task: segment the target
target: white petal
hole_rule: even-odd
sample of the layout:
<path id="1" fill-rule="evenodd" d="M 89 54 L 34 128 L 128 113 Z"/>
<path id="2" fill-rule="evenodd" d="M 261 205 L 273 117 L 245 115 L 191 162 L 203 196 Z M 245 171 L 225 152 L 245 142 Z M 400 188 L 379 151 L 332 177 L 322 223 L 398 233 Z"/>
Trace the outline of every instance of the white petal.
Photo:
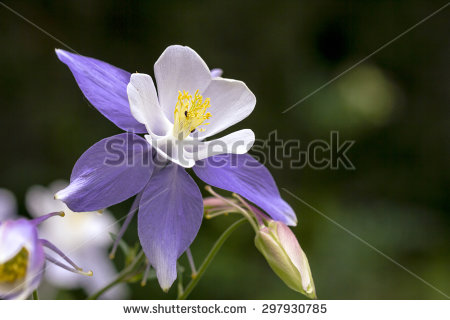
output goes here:
<path id="1" fill-rule="evenodd" d="M 255 138 L 253 131 L 249 129 L 244 129 L 232 133 L 225 136 L 221 138 L 210 141 L 204 142 L 197 142 L 197 146 L 184 149 L 189 153 L 184 157 L 192 158 L 196 161 L 204 159 L 214 155 L 223 154 L 227 154 L 231 153 L 236 154 L 243 154 L 248 152 L 248 151 L 253 145 Z"/>
<path id="2" fill-rule="evenodd" d="M 11 259 L 18 254 L 23 247 L 28 251 L 26 276 L 13 282 L 0 282 L 0 299 L 4 298 L 9 299 L 26 299 L 31 293 L 39 285 L 45 260 L 42 246 L 38 238 L 36 227 L 30 220 L 25 219 L 9 220 L 5 221 L 0 224 L 0 265 Z"/>
<path id="3" fill-rule="evenodd" d="M 50 183 L 48 187 L 48 189 L 53 195 L 59 191 L 65 188 L 69 185 L 69 182 L 65 180 L 59 179 L 61 180 L 56 180 Z"/>
<path id="4" fill-rule="evenodd" d="M 135 119 L 146 126 L 147 130 L 159 135 L 165 135 L 171 124 L 164 115 L 159 105 L 157 94 L 154 84 L 150 76 L 146 74 L 135 73 L 131 75 L 129 84 L 127 86 L 127 91 L 131 112 Z"/>
<path id="5" fill-rule="evenodd" d="M 13 219 L 14 217 L 17 213 L 17 205 L 15 197 L 13 193 L 8 190 L 4 189 L 0 189 L 0 221 L 2 221 L 8 219 Z"/>
<path id="6" fill-rule="evenodd" d="M 82 282 L 81 284 L 89 294 L 93 294 L 108 284 L 117 276 L 117 272 L 112 261 L 109 258 L 106 250 L 100 250 L 89 250 L 84 255 L 83 260 L 89 263 L 89 267 L 93 272 L 93 277 L 82 277 Z M 128 293 L 127 286 L 123 283 L 112 288 L 103 294 L 99 299 L 124 299 Z"/>
<path id="7" fill-rule="evenodd" d="M 105 255 L 105 260 L 109 260 L 106 256 L 107 248 L 112 241 L 108 233 L 117 233 L 118 225 L 111 214 L 106 210 L 101 214 L 94 212 L 78 212 L 76 213 L 69 211 L 63 219 L 50 219 L 40 225 L 40 236 L 53 242 L 76 263 L 86 270 L 91 270 L 95 273 L 93 277 L 85 277 L 69 272 L 51 264 L 48 265 L 45 276 L 48 282 L 50 282 L 53 286 L 67 289 L 82 287 L 86 289 L 89 293 L 93 293 L 91 289 L 97 282 L 98 278 L 102 277 L 99 272 L 98 260 L 93 261 L 92 256 L 96 256 L 99 260 L 101 255 Z M 107 274 L 113 278 L 114 274 Z M 54 256 L 50 251 L 50 255 Z"/>
<path id="8" fill-rule="evenodd" d="M 171 161 L 181 166 L 186 168 L 190 168 L 194 166 L 195 162 L 192 157 L 189 153 L 183 152 L 184 148 L 183 146 L 187 143 L 189 143 L 189 139 L 187 140 L 178 140 L 174 138 L 170 135 L 165 137 L 158 137 L 150 135 L 145 135 L 146 140 L 150 143 L 157 152 L 157 158 L 155 159 L 156 163 L 160 163 L 166 161 Z"/>
<path id="9" fill-rule="evenodd" d="M 36 185 L 29 188 L 26 194 L 25 199 L 27 211 L 34 217 L 38 217 L 52 212 L 61 211 L 65 211 L 67 208 L 62 201 L 54 199 L 54 191 L 38 185 Z M 56 191 L 61 190 L 61 189 L 56 189 Z M 67 184 L 61 188 L 63 189 Z M 64 184 L 60 184 L 61 187 Z"/>
<path id="10" fill-rule="evenodd" d="M 203 93 L 203 98 L 210 98 L 211 107 L 207 109 L 212 115 L 208 121 L 210 124 L 202 127 L 206 131 L 198 133 L 198 138 L 202 139 L 218 133 L 244 119 L 253 111 L 256 103 L 256 99 L 254 95 L 243 82 L 235 80 L 220 78 L 214 78 L 211 82 L 207 89 Z"/>
<path id="11" fill-rule="evenodd" d="M 120 225 L 114 218 L 111 213 L 106 210 L 100 214 L 96 212 L 85 213 L 84 220 L 84 226 L 81 226 L 78 231 L 83 234 L 84 241 L 88 243 L 92 246 L 100 248 L 102 247 L 106 249 L 113 242 L 110 236 L 109 233 L 117 234 Z M 74 213 L 75 216 L 81 213 Z"/>
<path id="12" fill-rule="evenodd" d="M 173 123 L 174 113 L 178 95 L 178 91 L 186 90 L 193 95 L 198 90 L 202 93 L 208 86 L 211 81 L 211 76 L 210 71 L 206 64 L 202 59 L 195 51 L 188 47 L 174 45 L 167 48 L 162 54 L 155 64 L 154 69 L 157 86 L 160 105 L 169 121 Z"/>
<path id="13" fill-rule="evenodd" d="M 52 263 L 47 263 L 46 265 L 44 277 L 48 283 L 57 288 L 74 289 L 80 287 L 85 277 L 92 281 L 92 277 L 86 277 L 75 273 L 69 272 Z M 82 254 L 75 252 L 66 251 L 58 244 L 58 248 L 62 250 L 76 263 L 80 265 L 87 270 L 91 270 L 90 262 L 85 260 Z M 51 256 L 56 259 L 60 260 L 59 256 L 55 254 L 48 250 L 47 255 Z"/>
<path id="14" fill-rule="evenodd" d="M 68 211 L 63 219 L 50 219 L 39 226 L 40 232 L 40 236 L 53 242 L 64 252 L 80 254 L 91 248 L 106 248 L 112 241 L 109 235 L 109 232 L 116 233 L 118 226 L 113 217 L 106 211 L 101 214 L 97 212 L 75 212 Z M 83 261 L 78 262 L 82 263 Z"/>
<path id="15" fill-rule="evenodd" d="M 32 250 L 33 250 L 35 246 L 35 242 L 37 239 L 35 234 L 36 232 L 32 223 L 24 219 L 20 219 L 15 221 L 11 220 L 4 221 L 0 226 L 0 265 L 12 258 L 24 247 L 28 250 L 30 254 L 33 254 Z"/>

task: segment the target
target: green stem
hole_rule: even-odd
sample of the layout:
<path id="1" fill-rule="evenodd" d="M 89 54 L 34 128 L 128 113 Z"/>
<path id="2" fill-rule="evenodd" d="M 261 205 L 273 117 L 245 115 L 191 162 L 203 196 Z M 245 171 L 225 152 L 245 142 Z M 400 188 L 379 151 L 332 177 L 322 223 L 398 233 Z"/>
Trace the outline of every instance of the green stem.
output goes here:
<path id="1" fill-rule="evenodd" d="M 197 275 L 189 283 L 182 294 L 177 298 L 180 300 L 186 299 L 197 284 L 212 261 L 213 259 L 224 243 L 233 232 L 239 226 L 247 220 L 245 218 L 241 218 L 241 219 L 232 224 L 217 240 L 213 246 L 203 262 L 198 270 Z"/>
<path id="2" fill-rule="evenodd" d="M 38 294 L 37 290 L 34 290 L 32 294 L 32 299 L 35 300 L 39 300 Z"/>
<path id="3" fill-rule="evenodd" d="M 89 300 L 95 300 L 99 298 L 102 294 L 116 285 L 119 284 L 124 281 L 129 277 L 134 275 L 136 271 L 136 269 L 144 260 L 145 262 L 145 256 L 143 251 L 140 251 L 132 263 L 118 274 L 116 278 L 107 285 L 98 291 L 87 298 Z"/>
<path id="4" fill-rule="evenodd" d="M 178 295 L 177 295 L 178 297 L 182 295 L 184 293 L 183 282 L 183 272 L 178 271 Z M 178 262 L 177 265 L 178 267 Z"/>

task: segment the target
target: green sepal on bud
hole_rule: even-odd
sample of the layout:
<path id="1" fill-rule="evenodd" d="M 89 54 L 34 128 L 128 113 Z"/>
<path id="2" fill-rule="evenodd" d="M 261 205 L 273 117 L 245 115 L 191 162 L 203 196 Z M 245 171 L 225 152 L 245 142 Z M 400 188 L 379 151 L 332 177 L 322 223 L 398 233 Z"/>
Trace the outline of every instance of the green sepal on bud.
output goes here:
<path id="1" fill-rule="evenodd" d="M 316 295 L 315 288 L 309 265 L 308 260 L 293 232 L 282 222 L 267 219 L 265 224 L 260 224 L 260 229 L 255 238 L 255 244 L 257 248 L 263 255 L 272 269 L 285 284 L 290 288 L 305 295 L 311 299 L 317 299 Z"/>

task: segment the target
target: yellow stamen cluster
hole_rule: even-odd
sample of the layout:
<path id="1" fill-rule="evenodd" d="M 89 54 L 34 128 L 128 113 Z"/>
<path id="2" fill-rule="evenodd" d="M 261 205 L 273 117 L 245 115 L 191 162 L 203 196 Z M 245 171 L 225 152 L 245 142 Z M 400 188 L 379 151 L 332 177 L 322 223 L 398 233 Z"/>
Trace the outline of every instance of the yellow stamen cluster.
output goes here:
<path id="1" fill-rule="evenodd" d="M 26 274 L 28 265 L 29 252 L 23 247 L 13 258 L 6 262 L 0 265 L 0 283 L 4 282 L 13 283 L 24 278 Z"/>
<path id="2" fill-rule="evenodd" d="M 187 91 L 179 91 L 178 99 L 175 107 L 174 116 L 174 122 L 173 135 L 180 140 L 186 138 L 189 134 L 193 132 L 201 125 L 206 125 L 210 124 L 203 122 L 211 117 L 211 113 L 205 111 L 210 107 L 210 98 L 203 99 L 203 97 L 197 89 L 193 98 Z M 198 128 L 200 132 L 204 131 L 206 129 Z"/>

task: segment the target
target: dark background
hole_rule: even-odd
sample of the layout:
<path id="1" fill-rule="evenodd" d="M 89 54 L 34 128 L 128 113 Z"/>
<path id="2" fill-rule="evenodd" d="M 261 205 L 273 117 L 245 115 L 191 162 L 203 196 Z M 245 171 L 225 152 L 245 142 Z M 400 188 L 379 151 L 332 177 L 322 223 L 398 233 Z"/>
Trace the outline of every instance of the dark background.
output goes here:
<path id="1" fill-rule="evenodd" d="M 153 74 L 153 64 L 167 46 L 173 44 L 188 45 L 198 52 L 211 67 L 223 67 L 225 77 L 243 80 L 257 97 L 257 105 L 252 115 L 232 129 L 252 128 L 261 140 L 275 129 L 281 139 L 300 139 L 303 148 L 314 139 L 329 139 L 330 131 L 339 131 L 340 139 L 356 141 L 348 154 L 356 169 L 291 170 L 285 158 L 283 169 L 270 168 L 280 188 L 286 188 L 447 294 L 450 290 L 449 213 L 449 44 L 448 37 L 450 8 L 446 8 L 285 114 L 281 112 L 444 5 L 443 1 L 115 1 L 4 1 L 11 7 L 82 54 L 100 59 L 127 70 Z M 12 190 L 22 203 L 27 187 L 36 184 L 46 185 L 55 179 L 68 179 L 74 162 L 87 148 L 100 139 L 121 131 L 86 102 L 67 67 L 58 61 L 53 50 L 63 46 L 0 6 L 0 81 L 1 129 L 0 186 Z M 296 211 L 300 223 L 294 230 L 309 259 L 319 299 L 439 299 L 443 296 L 322 217 L 281 189 L 282 195 Z M 275 276 L 254 246 L 251 227 L 241 227 L 225 245 L 191 296 L 197 299 L 300 299 L 304 297 L 290 290 Z M 236 217 L 221 217 L 204 223 L 192 249 L 198 265 L 220 233 Z M 174 298 L 176 289 L 165 295 L 154 280 L 147 287 L 131 286 L 133 299 Z M 124 215 L 130 202 L 110 208 L 118 218 Z M 136 224 L 127 231 L 126 240 L 131 243 L 137 241 Z M 60 298 L 84 298 L 84 293 L 78 292 L 60 292 Z M 116 262 L 120 269 L 122 263 L 120 255 Z"/>

